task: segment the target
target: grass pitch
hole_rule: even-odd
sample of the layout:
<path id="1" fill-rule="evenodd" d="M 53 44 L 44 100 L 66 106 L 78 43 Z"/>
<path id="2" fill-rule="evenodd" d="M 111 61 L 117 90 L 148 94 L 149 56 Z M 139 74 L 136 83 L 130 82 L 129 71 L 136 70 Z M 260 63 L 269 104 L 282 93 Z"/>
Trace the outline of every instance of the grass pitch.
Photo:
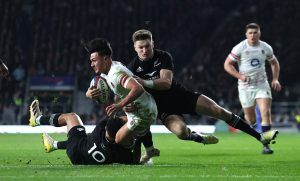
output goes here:
<path id="1" fill-rule="evenodd" d="M 271 146 L 276 152 L 272 155 L 261 155 L 262 147 L 259 142 L 243 133 L 216 133 L 220 140 L 219 144 L 213 145 L 203 145 L 192 142 L 179 140 L 172 134 L 153 134 L 155 144 L 161 151 L 161 156 L 153 159 L 154 164 L 146 166 L 145 165 L 131 166 L 117 164 L 101 166 L 72 166 L 69 161 L 64 151 L 56 151 L 49 154 L 44 153 L 40 134 L 0 134 L 0 181 L 13 180 L 71 180 L 75 181 L 80 180 L 164 180 L 265 180 L 300 180 L 300 133 L 280 133 L 277 139 L 277 143 Z M 65 135 L 56 134 L 51 136 L 57 139 L 66 139 Z"/>

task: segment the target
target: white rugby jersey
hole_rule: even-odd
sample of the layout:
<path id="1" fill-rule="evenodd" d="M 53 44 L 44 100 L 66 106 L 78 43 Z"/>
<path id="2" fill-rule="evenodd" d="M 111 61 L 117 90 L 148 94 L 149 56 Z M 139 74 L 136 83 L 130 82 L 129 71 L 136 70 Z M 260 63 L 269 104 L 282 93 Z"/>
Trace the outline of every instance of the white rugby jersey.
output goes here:
<path id="1" fill-rule="evenodd" d="M 130 70 L 125 67 L 121 62 L 113 61 L 110 69 L 107 75 L 105 74 L 101 74 L 101 76 L 105 78 L 107 82 L 108 85 L 112 91 L 122 99 L 124 99 L 130 91 L 130 90 L 125 88 L 129 80 L 132 78 L 133 74 Z M 133 101 L 139 113 L 144 115 L 137 115 L 140 117 L 144 117 L 151 118 L 155 120 L 157 113 L 157 109 L 155 101 L 151 95 L 147 92 L 145 91 L 143 94 L 134 101 Z"/>
<path id="2" fill-rule="evenodd" d="M 265 42 L 259 40 L 259 41 L 258 45 L 254 46 L 250 46 L 246 39 L 241 42 L 234 47 L 229 55 L 229 58 L 233 61 L 238 63 L 239 71 L 242 75 L 250 76 L 250 82 L 246 83 L 241 81 L 242 80 L 238 80 L 239 86 L 244 87 L 255 86 L 262 83 L 268 83 L 267 81 L 267 77 L 265 69 L 265 62 L 266 60 L 271 61 L 274 57 L 273 50 L 271 46 Z"/>

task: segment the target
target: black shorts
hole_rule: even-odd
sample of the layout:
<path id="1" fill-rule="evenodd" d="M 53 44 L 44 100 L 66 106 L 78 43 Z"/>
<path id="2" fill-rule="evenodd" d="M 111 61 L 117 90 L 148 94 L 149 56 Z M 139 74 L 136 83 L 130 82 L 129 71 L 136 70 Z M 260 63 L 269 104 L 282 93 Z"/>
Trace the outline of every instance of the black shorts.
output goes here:
<path id="1" fill-rule="evenodd" d="M 158 109 L 158 118 L 163 122 L 168 115 L 178 115 L 182 116 L 182 114 L 187 114 L 196 115 L 196 106 L 198 98 L 201 94 L 185 90 L 183 91 L 173 92 L 168 95 L 160 96 L 156 96 L 154 97 L 156 101 Z"/>
<path id="2" fill-rule="evenodd" d="M 84 127 L 80 125 L 76 126 L 75 126 L 69 130 L 68 135 L 68 139 L 67 143 L 66 152 L 72 164 L 86 164 L 84 158 L 84 157 L 82 154 L 83 149 L 87 148 L 86 147 L 87 139 L 87 135 Z"/>

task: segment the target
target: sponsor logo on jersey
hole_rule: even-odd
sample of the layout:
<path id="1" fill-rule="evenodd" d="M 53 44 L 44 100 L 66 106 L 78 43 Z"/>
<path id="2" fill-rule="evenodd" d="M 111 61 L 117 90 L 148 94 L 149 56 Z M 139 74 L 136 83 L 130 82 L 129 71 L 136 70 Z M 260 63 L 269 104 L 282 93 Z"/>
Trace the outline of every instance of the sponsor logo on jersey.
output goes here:
<path id="1" fill-rule="evenodd" d="M 136 72 L 140 72 L 144 70 L 140 67 L 138 67 L 136 71 Z"/>
<path id="2" fill-rule="evenodd" d="M 153 71 L 153 72 L 145 74 L 146 75 L 150 76 L 151 78 L 156 72 L 157 71 Z"/>

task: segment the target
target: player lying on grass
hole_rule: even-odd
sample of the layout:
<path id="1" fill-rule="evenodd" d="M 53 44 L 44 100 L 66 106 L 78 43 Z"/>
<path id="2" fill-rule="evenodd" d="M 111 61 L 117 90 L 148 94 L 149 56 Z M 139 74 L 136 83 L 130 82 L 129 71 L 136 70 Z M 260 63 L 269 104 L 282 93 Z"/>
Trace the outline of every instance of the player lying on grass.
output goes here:
<path id="1" fill-rule="evenodd" d="M 61 148 L 66 149 L 66 152 L 73 165 L 87 165 L 108 164 L 112 163 L 131 164 L 138 164 L 140 157 L 140 143 L 136 143 L 132 142 L 132 148 L 125 148 L 115 143 L 115 138 L 116 132 L 126 123 L 120 118 L 109 118 L 97 124 L 96 126 L 91 134 L 86 134 L 85 128 L 79 116 L 75 113 L 59 113 L 48 116 L 42 114 L 39 107 L 39 100 L 34 100 L 30 106 L 30 126 L 34 127 L 40 125 L 51 125 L 56 127 L 67 126 L 67 131 L 68 137 L 67 141 L 61 142 L 59 146 L 49 135 L 43 133 L 43 142 L 46 152 L 50 152 L 60 146 Z"/>

